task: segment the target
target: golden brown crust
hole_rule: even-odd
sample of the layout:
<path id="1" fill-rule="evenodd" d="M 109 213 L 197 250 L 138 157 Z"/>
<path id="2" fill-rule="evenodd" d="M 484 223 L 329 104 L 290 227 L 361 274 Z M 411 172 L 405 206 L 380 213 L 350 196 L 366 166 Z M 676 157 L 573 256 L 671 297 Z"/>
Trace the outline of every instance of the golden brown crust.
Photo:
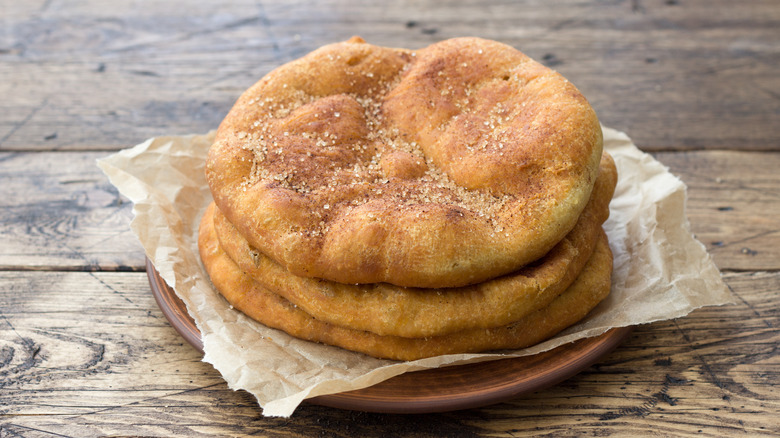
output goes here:
<path id="1" fill-rule="evenodd" d="M 473 284 L 514 271 L 545 254 L 572 229 L 591 194 L 602 149 L 600 126 L 593 110 L 569 81 L 508 46 L 472 37 L 441 42 L 416 52 L 373 46 L 358 40 L 327 46 L 270 73 L 242 96 L 221 125 L 207 164 L 207 177 L 218 207 L 252 245 L 297 275 L 322 278 L 345 283 L 387 283 L 417 287 L 451 287 Z"/>
<path id="2" fill-rule="evenodd" d="M 436 289 L 405 288 L 385 283 L 365 285 L 350 285 L 294 275 L 249 245 L 220 212 L 212 206 L 205 214 L 214 214 L 214 224 L 221 247 L 234 262 L 261 286 L 293 303 L 314 317 L 325 322 L 358 330 L 366 330 L 382 335 L 409 337 L 435 336 L 472 328 L 489 328 L 505 325 L 547 305 L 572 283 L 590 257 L 601 230 L 601 225 L 609 214 L 608 206 L 616 183 L 616 171 L 613 160 L 604 152 L 597 182 L 590 201 L 573 230 L 543 258 L 516 272 L 482 283 L 458 288 Z"/>
<path id="3" fill-rule="evenodd" d="M 474 353 L 488 350 L 521 348 L 541 342 L 580 320 L 609 294 L 612 260 L 606 236 L 602 231 L 593 255 L 575 282 L 546 307 L 542 308 L 511 324 L 493 329 L 475 329 L 458 332 L 448 335 L 425 338 L 408 338 L 392 336 L 382 336 L 366 331 L 354 330 L 323 322 L 314 318 L 283 298 L 268 291 L 243 272 L 222 250 L 215 234 L 211 215 L 206 215 L 201 223 L 199 242 L 201 257 L 214 285 L 229 303 L 252 318 L 270 327 L 280 329 L 298 338 L 332 345 L 382 358 L 401 360 L 411 360 L 445 354 L 458 353 Z"/>

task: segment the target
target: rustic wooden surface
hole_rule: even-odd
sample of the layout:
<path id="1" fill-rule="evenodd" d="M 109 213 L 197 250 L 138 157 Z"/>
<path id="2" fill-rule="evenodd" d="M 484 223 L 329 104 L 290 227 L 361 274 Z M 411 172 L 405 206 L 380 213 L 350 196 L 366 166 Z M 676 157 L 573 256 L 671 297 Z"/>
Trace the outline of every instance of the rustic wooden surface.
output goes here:
<path id="1" fill-rule="evenodd" d="M 393 2 L 301 1 L 119 2 L 52 0 L 0 1 L 0 380 L 0 436 L 198 436 L 221 435 L 303 436 L 641 436 L 654 435 L 741 436 L 780 435 L 780 201 L 780 5 L 775 1 L 673 0 L 514 2 L 505 1 Z M 271 68 L 326 43 L 357 35 L 378 44 L 417 48 L 453 36 L 476 35 L 508 42 L 563 73 L 587 94 L 605 124 L 627 132 L 641 148 L 651 152 L 689 185 L 688 211 L 693 232 L 706 245 L 735 295 L 736 305 L 698 310 L 686 317 L 639 327 L 620 348 L 586 371 L 554 387 L 506 403 L 462 412 L 406 416 L 361 413 L 304 405 L 289 419 L 265 418 L 250 395 L 229 390 L 218 374 L 172 329 L 156 306 L 146 278 L 143 252 L 129 228 L 132 206 L 110 185 L 94 164 L 96 159 L 155 135 L 213 130 L 240 92 Z"/>

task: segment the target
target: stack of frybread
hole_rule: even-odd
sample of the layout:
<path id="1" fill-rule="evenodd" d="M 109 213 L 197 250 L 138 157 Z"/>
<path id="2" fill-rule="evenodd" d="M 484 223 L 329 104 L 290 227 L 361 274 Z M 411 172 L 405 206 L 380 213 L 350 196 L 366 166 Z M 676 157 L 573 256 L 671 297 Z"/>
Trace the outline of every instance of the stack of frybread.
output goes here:
<path id="1" fill-rule="evenodd" d="M 563 77 L 507 45 L 476 38 L 449 39 L 417 51 L 373 46 L 356 37 L 342 43 L 328 45 L 272 71 L 242 95 L 218 129 L 205 171 L 215 202 L 209 206 L 201 222 L 199 240 L 201 258 L 217 290 L 236 308 L 259 322 L 298 337 L 384 358 L 410 360 L 443 354 L 519 348 L 538 343 L 580 320 L 609 293 L 613 258 L 603 228 L 618 175 L 612 160 L 602 149 L 601 129 L 596 115 L 581 93 Z"/>

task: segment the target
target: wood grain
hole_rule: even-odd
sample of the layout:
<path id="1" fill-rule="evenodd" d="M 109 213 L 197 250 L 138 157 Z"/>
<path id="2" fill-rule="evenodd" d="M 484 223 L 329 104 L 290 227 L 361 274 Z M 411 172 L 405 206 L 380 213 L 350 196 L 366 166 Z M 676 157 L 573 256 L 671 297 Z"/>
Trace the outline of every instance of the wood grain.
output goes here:
<path id="1" fill-rule="evenodd" d="M 450 37 L 472 35 L 505 41 L 557 70 L 577 84 L 593 104 L 605 124 L 631 133 L 639 145 L 648 150 L 708 149 L 779 150 L 780 132 L 774 128 L 780 108 L 780 77 L 775 73 L 779 50 L 776 30 L 780 25 L 780 10 L 772 0 L 752 0 L 749 6 L 727 0 L 581 2 L 572 0 L 548 2 L 477 2 L 473 1 L 356 3 L 339 0 L 320 2 L 192 2 L 178 0 L 142 9 L 127 1 L 113 2 L 110 8 L 97 0 L 18 2 L 4 0 L 0 49 L 0 116 L 0 148 L 7 150 L 119 149 L 156 135 L 202 132 L 215 128 L 240 93 L 274 67 L 328 43 L 343 40 L 357 34 L 376 44 L 416 48 Z"/>
<path id="2" fill-rule="evenodd" d="M 0 269 L 41 269 L 84 270 L 123 270 L 140 271 L 144 269 L 143 250 L 130 229 L 132 205 L 108 181 L 96 164 L 96 160 L 108 153 L 0 153 L 0 178 L 4 192 L 0 204 Z"/>
<path id="3" fill-rule="evenodd" d="M 715 436 L 726 434 L 770 435 L 778 430 L 767 416 L 745 415 L 779 411 L 780 359 L 776 353 L 780 335 L 776 329 L 780 321 L 780 273 L 736 273 L 725 276 L 738 298 L 737 305 L 699 310 L 684 318 L 639 327 L 622 347 L 583 373 L 556 386 L 510 402 L 464 412 L 410 416 L 358 413 L 304 404 L 291 419 L 264 418 L 250 395 L 229 390 L 214 369 L 200 361 L 197 352 L 182 341 L 156 308 L 144 273 L 68 272 L 5 272 L 0 274 L 0 431 L 27 436 L 34 431 L 67 436 L 140 435 L 202 436 L 260 432 L 284 435 L 386 436 L 391 431 L 399 436 L 528 436 L 542 429 L 555 436 L 643 434 Z"/>
<path id="4" fill-rule="evenodd" d="M 699 152 L 660 153 L 655 156 L 688 186 L 688 199 L 687 211 L 693 232 L 699 240 L 703 242 L 719 267 L 725 270 L 777 270 L 780 266 L 780 213 L 780 154 L 771 153 L 719 151 Z"/>

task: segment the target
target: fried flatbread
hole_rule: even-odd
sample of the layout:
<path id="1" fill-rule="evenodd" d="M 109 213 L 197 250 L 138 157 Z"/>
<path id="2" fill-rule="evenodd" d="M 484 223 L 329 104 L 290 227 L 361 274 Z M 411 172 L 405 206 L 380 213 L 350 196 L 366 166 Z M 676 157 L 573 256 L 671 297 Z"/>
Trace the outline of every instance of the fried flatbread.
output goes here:
<path id="1" fill-rule="evenodd" d="M 596 114 L 578 90 L 562 76 L 507 45 L 472 37 L 443 41 L 417 51 L 372 46 L 355 37 L 347 42 L 329 45 L 272 71 L 241 96 L 220 126 L 206 166 L 206 176 L 219 209 L 250 244 L 294 274 L 344 283 L 388 283 L 409 287 L 437 288 L 473 285 L 515 271 L 545 255 L 574 227 L 592 192 L 602 151 L 602 133 Z"/>
<path id="2" fill-rule="evenodd" d="M 590 201 L 574 229 L 543 258 L 513 273 L 478 284 L 457 288 L 435 289 L 405 288 L 386 283 L 372 284 L 346 284 L 294 275 L 250 245 L 218 209 L 211 206 L 205 215 L 214 214 L 214 225 L 222 248 L 236 264 L 262 286 L 292 302 L 317 319 L 340 326 L 387 335 L 410 337 L 436 336 L 471 328 L 491 328 L 507 324 L 547 305 L 573 282 L 590 256 L 609 212 L 608 207 L 616 182 L 616 170 L 613 160 L 604 152 L 597 182 Z"/>
<path id="3" fill-rule="evenodd" d="M 417 338 L 378 335 L 372 332 L 349 329 L 318 320 L 280 296 L 265 289 L 239 268 L 221 248 L 210 216 L 205 216 L 199 234 L 199 246 L 202 260 L 216 288 L 233 307 L 266 326 L 282 330 L 295 337 L 336 346 L 376 357 L 399 360 L 411 360 L 445 354 L 481 352 L 491 350 L 523 348 L 541 342 L 583 318 L 609 293 L 612 264 L 612 257 L 606 236 L 602 231 L 593 254 L 583 270 L 571 286 L 548 305 L 510 324 L 492 329 L 473 329 L 456 332 L 448 335 Z"/>

